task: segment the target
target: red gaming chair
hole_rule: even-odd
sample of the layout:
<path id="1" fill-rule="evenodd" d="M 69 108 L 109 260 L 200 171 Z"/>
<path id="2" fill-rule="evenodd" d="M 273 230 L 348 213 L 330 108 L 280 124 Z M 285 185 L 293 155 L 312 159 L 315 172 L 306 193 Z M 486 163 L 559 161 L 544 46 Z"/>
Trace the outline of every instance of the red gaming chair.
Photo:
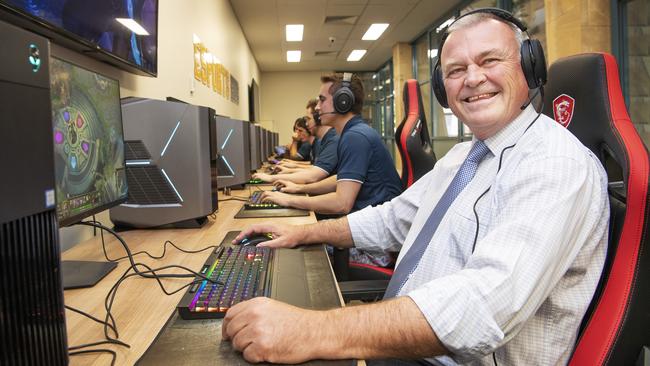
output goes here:
<path id="1" fill-rule="evenodd" d="M 649 223 L 650 219 L 649 186 L 650 163 L 647 150 L 631 122 L 622 96 L 617 65 L 614 57 L 608 54 L 591 53 L 568 57 L 557 61 L 550 67 L 543 112 L 565 126 L 599 157 L 608 173 L 611 211 L 609 241 L 607 257 L 601 280 L 584 319 L 570 365 L 635 365 L 644 346 L 650 345 L 650 252 Z"/>
<path id="2" fill-rule="evenodd" d="M 422 101 L 418 80 L 410 79 L 405 82 L 403 93 L 405 116 L 395 132 L 396 142 L 402 161 L 402 176 L 401 174 L 402 185 L 404 189 L 408 188 L 416 181 L 432 169 L 436 161 L 436 158 L 432 148 Z"/>

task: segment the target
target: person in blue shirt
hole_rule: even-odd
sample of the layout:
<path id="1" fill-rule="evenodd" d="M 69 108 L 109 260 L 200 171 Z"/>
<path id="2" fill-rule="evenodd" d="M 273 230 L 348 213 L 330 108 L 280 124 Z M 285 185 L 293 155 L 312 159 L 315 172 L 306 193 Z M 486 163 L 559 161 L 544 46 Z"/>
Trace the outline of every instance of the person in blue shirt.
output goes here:
<path id="1" fill-rule="evenodd" d="M 364 94 L 362 82 L 358 77 L 347 74 L 335 74 L 321 77 L 321 87 L 316 111 L 319 115 L 322 124 L 333 127 L 339 135 L 337 171 L 336 175 L 315 183 L 300 185 L 286 181 L 280 182 L 282 187 L 280 192 L 263 192 L 263 199 L 284 206 L 315 211 L 320 214 L 333 214 L 342 215 L 357 211 L 369 206 L 375 206 L 390 200 L 402 193 L 401 182 L 394 165 L 393 160 L 378 133 L 361 118 Z M 351 260 L 383 266 L 389 265 L 392 261 L 391 256 L 384 253 L 375 255 L 367 252 L 359 253 L 355 250 L 350 251 Z M 311 196 L 290 195 L 285 193 L 307 193 Z"/>
<path id="2" fill-rule="evenodd" d="M 262 173 L 253 174 L 253 178 L 261 179 L 267 182 L 277 182 L 284 187 L 288 182 L 301 183 L 310 183 L 322 180 L 335 173 L 335 170 L 338 162 L 337 155 L 337 151 L 339 138 L 334 129 L 329 126 L 324 125 L 313 117 L 318 115 L 314 113 L 318 101 L 314 99 L 307 104 L 306 125 L 308 130 L 315 138 L 312 144 L 312 153 L 314 157 L 313 165 L 299 164 L 295 164 L 293 168 L 289 168 L 287 163 L 282 163 L 276 168 L 280 174 L 274 175 Z"/>
<path id="3" fill-rule="evenodd" d="M 289 155 L 289 159 L 300 161 L 310 161 L 312 148 L 311 143 L 313 142 L 314 138 L 307 128 L 307 122 L 305 117 L 300 117 L 296 119 L 294 126 L 294 135 L 297 137 L 294 139 L 297 143 L 292 145 L 290 149 Z"/>

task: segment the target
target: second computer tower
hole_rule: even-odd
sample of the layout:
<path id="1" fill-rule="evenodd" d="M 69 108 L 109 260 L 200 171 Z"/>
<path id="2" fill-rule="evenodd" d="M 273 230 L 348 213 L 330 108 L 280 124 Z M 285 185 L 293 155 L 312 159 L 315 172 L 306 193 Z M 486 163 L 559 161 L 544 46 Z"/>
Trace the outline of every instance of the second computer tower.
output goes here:
<path id="1" fill-rule="evenodd" d="M 218 185 L 220 188 L 242 186 L 251 178 L 250 137 L 250 122 L 233 119 L 221 116 L 216 116 L 214 120 L 217 132 L 218 146 Z"/>
<path id="2" fill-rule="evenodd" d="M 206 216 L 217 210 L 216 133 L 213 123 L 214 119 L 214 109 L 177 102 L 137 98 L 127 98 L 122 101 L 122 109 L 124 125 L 126 170 L 129 193 L 127 202 L 110 210 L 110 218 L 117 226 L 143 228 L 170 225 L 176 227 L 199 227 L 207 221 Z"/>

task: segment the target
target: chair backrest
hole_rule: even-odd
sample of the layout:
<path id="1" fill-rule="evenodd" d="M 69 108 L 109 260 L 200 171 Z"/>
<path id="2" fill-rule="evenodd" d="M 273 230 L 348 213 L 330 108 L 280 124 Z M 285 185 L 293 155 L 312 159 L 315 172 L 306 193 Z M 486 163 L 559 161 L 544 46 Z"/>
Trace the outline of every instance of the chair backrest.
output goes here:
<path id="1" fill-rule="evenodd" d="M 621 90 L 616 60 L 612 55 L 600 53 L 590 53 L 559 59 L 550 68 L 544 101 L 544 113 L 566 127 L 597 155 L 608 173 L 611 210 L 609 240 L 607 258 L 599 284 L 583 322 L 570 365 L 629 365 L 634 364 L 644 345 L 650 345 L 650 284 L 649 219 L 650 211 L 648 183 L 650 171 L 648 152 L 629 118 Z"/>
<path id="2" fill-rule="evenodd" d="M 398 127 L 395 134 L 397 146 L 402 160 L 402 173 L 401 177 L 403 189 L 406 189 L 421 177 L 431 170 L 436 162 L 436 158 L 432 148 L 423 107 L 419 84 L 416 80 L 410 79 L 405 82 L 403 95 L 405 116 Z"/>

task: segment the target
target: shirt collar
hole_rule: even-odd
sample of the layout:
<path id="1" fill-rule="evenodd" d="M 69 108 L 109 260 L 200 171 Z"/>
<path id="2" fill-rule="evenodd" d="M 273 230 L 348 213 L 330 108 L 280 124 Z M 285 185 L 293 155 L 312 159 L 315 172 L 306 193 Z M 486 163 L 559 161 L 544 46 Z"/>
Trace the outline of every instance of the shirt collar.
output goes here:
<path id="1" fill-rule="evenodd" d="M 364 123 L 364 122 L 360 115 L 354 115 L 345 125 L 341 133 L 341 136 L 349 129 L 355 125 L 359 124 L 360 123 Z"/>
<path id="2" fill-rule="evenodd" d="M 494 135 L 484 140 L 485 143 L 490 150 L 493 156 L 497 156 L 506 147 L 512 145 L 518 141 L 533 120 L 537 115 L 537 113 L 532 105 L 530 105 L 525 109 L 512 121 Z M 476 140 L 475 136 L 472 140 Z"/>

